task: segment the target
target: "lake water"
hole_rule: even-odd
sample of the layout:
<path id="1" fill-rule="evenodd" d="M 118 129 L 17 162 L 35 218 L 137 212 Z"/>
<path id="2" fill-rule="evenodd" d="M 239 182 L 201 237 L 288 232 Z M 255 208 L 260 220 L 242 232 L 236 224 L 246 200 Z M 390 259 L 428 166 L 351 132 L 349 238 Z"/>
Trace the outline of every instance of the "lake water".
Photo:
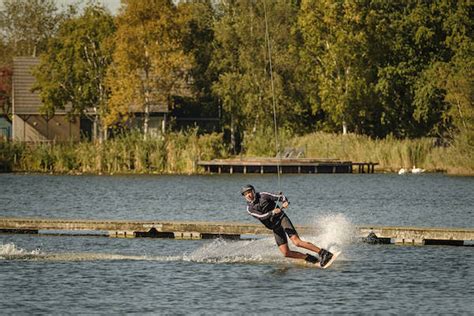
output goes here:
<path id="1" fill-rule="evenodd" d="M 272 238 L 239 241 L 213 240 L 122 239 L 95 237 L 0 235 L 0 309 L 2 314 L 140 313 L 157 314 L 284 314 L 309 313 L 313 314 L 342 313 L 371 314 L 474 314 L 474 247 L 369 245 L 352 238 L 354 226 L 360 224 L 442 227 L 474 227 L 474 178 L 430 174 L 401 176 L 388 174 L 342 175 L 282 175 L 280 187 L 276 175 L 148 176 L 60 176 L 0 174 L 0 216 L 60 218 L 225 221 L 255 222 L 245 211 L 245 204 L 239 193 L 240 186 L 251 182 L 259 190 L 284 192 L 292 202 L 288 214 L 295 224 L 319 227 L 320 236 L 301 236 L 323 247 L 342 250 L 342 254 L 330 269 L 324 270 L 302 266 L 281 257 Z"/>

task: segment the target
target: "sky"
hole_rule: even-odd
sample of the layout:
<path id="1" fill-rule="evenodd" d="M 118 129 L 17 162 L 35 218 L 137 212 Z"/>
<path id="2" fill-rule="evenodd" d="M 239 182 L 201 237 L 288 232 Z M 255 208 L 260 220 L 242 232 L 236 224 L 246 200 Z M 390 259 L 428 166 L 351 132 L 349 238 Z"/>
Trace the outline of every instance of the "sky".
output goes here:
<path id="1" fill-rule="evenodd" d="M 109 9 L 112 14 L 117 14 L 118 10 L 120 7 L 120 0 L 95 0 L 96 2 L 101 4 L 108 9 Z M 81 5 L 78 7 L 83 7 L 87 4 L 87 0 L 54 0 L 58 8 L 59 8 L 66 5 L 79 3 Z"/>
<path id="2" fill-rule="evenodd" d="M 93 0 L 96 2 L 106 7 L 113 15 L 117 14 L 120 7 L 120 0 Z M 72 4 L 79 4 L 79 7 L 85 7 L 88 1 L 89 0 L 53 0 L 58 8 Z M 0 10 L 4 8 L 3 4 L 3 0 L 0 0 Z"/>

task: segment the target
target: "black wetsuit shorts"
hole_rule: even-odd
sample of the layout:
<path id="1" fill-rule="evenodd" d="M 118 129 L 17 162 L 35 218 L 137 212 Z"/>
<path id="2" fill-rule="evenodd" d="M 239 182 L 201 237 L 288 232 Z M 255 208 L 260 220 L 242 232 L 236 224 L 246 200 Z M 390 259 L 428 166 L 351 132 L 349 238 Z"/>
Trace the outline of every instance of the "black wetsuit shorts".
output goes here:
<path id="1" fill-rule="evenodd" d="M 275 240 L 278 246 L 288 243 L 287 234 L 290 238 L 294 235 L 298 235 L 295 228 L 288 217 L 288 216 L 284 215 L 281 220 L 280 225 L 279 225 L 273 229 Z"/>

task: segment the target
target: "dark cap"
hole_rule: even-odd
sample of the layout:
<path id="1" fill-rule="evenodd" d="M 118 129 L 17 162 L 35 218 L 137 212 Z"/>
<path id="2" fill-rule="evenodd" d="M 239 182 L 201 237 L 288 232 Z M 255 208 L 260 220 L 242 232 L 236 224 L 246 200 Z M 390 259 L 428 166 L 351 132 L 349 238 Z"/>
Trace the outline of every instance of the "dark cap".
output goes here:
<path id="1" fill-rule="evenodd" d="M 251 191 L 255 191 L 255 189 L 252 185 L 248 184 L 244 186 L 241 189 L 241 194 L 243 195 L 248 191 L 253 190 Z"/>

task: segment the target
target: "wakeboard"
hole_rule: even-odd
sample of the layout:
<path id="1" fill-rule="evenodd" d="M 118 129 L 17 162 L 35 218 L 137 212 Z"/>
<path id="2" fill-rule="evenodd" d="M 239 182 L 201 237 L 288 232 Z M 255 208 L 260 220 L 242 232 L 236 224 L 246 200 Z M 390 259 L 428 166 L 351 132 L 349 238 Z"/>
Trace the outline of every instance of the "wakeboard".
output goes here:
<path id="1" fill-rule="evenodd" d="M 318 268 L 322 269 L 326 269 L 330 267 L 337 258 L 342 252 L 343 251 L 337 251 L 333 253 L 333 256 L 329 262 L 323 267 L 321 267 L 320 262 L 315 263 L 315 264 L 304 261 L 298 260 L 297 264 L 302 263 L 304 266 Z"/>

